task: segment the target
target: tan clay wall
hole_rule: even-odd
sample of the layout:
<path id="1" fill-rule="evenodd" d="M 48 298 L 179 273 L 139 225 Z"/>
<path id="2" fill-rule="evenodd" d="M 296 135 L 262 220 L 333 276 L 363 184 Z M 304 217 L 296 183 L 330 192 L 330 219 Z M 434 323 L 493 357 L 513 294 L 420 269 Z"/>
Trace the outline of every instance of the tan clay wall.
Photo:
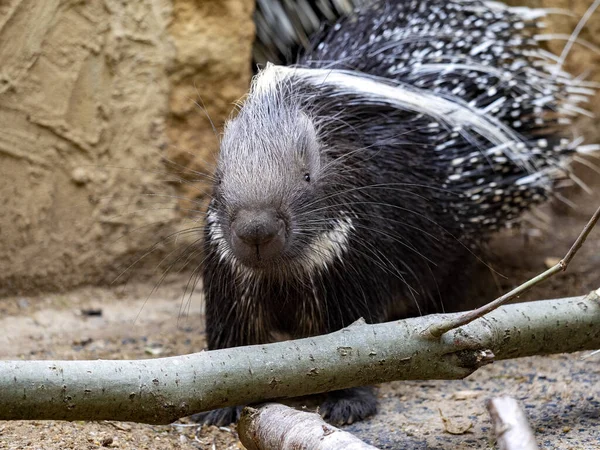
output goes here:
<path id="1" fill-rule="evenodd" d="M 152 0 L 85 2 L 10 0 L 0 4 L 0 294 L 65 288 L 84 283 L 111 282 L 124 267 L 143 254 L 147 247 L 183 226 L 174 184 L 167 184 L 163 157 L 194 167 L 218 147 L 210 126 L 194 103 L 200 94 L 217 126 L 224 119 L 232 104 L 248 87 L 253 26 L 251 20 L 252 0 Z M 170 247 L 169 243 L 144 261 L 151 268 Z"/>

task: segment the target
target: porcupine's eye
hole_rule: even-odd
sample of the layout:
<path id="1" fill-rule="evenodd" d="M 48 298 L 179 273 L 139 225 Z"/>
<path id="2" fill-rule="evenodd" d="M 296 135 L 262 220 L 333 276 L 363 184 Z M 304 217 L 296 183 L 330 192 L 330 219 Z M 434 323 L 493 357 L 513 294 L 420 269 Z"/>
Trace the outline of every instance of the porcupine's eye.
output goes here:
<path id="1" fill-rule="evenodd" d="M 305 173 L 304 175 L 304 179 L 306 182 L 310 182 L 310 175 L 309 173 Z"/>

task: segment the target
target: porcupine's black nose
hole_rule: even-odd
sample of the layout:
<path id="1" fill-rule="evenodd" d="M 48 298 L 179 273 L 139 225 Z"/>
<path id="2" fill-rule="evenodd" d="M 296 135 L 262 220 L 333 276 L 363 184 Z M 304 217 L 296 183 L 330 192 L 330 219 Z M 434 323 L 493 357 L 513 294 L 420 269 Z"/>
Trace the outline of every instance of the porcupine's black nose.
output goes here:
<path id="1" fill-rule="evenodd" d="M 254 266 L 259 266 L 272 259 L 280 255 L 285 245 L 285 224 L 283 220 L 279 218 L 275 210 L 270 209 L 248 210 L 239 210 L 231 224 L 232 238 L 232 249 L 236 255 L 245 263 Z"/>

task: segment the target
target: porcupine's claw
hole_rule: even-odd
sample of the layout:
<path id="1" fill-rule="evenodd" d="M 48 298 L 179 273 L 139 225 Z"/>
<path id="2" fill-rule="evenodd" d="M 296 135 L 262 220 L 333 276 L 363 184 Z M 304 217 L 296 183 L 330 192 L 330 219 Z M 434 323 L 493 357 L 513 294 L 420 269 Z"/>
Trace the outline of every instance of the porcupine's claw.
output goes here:
<path id="1" fill-rule="evenodd" d="M 345 425 L 360 421 L 377 413 L 377 399 L 376 392 L 374 387 L 367 386 L 330 392 L 327 398 L 320 407 L 320 413 L 323 418 L 334 425 Z"/>
<path id="2" fill-rule="evenodd" d="M 191 420 L 197 423 L 202 424 L 219 426 L 227 426 L 238 421 L 240 417 L 243 406 L 237 406 L 235 407 L 227 407 L 213 410 L 206 412 L 198 413 L 190 416 Z"/>

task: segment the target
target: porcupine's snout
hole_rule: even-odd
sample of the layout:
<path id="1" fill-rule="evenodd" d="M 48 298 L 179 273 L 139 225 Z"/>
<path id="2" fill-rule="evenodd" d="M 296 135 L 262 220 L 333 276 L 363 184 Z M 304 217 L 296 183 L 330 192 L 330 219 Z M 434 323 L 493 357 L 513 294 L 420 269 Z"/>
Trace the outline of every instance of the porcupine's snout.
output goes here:
<path id="1" fill-rule="evenodd" d="M 286 229 L 284 220 L 279 217 L 276 210 L 271 208 L 249 210 L 245 209 L 238 211 L 234 219 L 231 224 L 231 242 L 232 250 L 243 263 L 253 266 L 261 266 L 280 255 L 285 246 L 286 238 Z"/>

